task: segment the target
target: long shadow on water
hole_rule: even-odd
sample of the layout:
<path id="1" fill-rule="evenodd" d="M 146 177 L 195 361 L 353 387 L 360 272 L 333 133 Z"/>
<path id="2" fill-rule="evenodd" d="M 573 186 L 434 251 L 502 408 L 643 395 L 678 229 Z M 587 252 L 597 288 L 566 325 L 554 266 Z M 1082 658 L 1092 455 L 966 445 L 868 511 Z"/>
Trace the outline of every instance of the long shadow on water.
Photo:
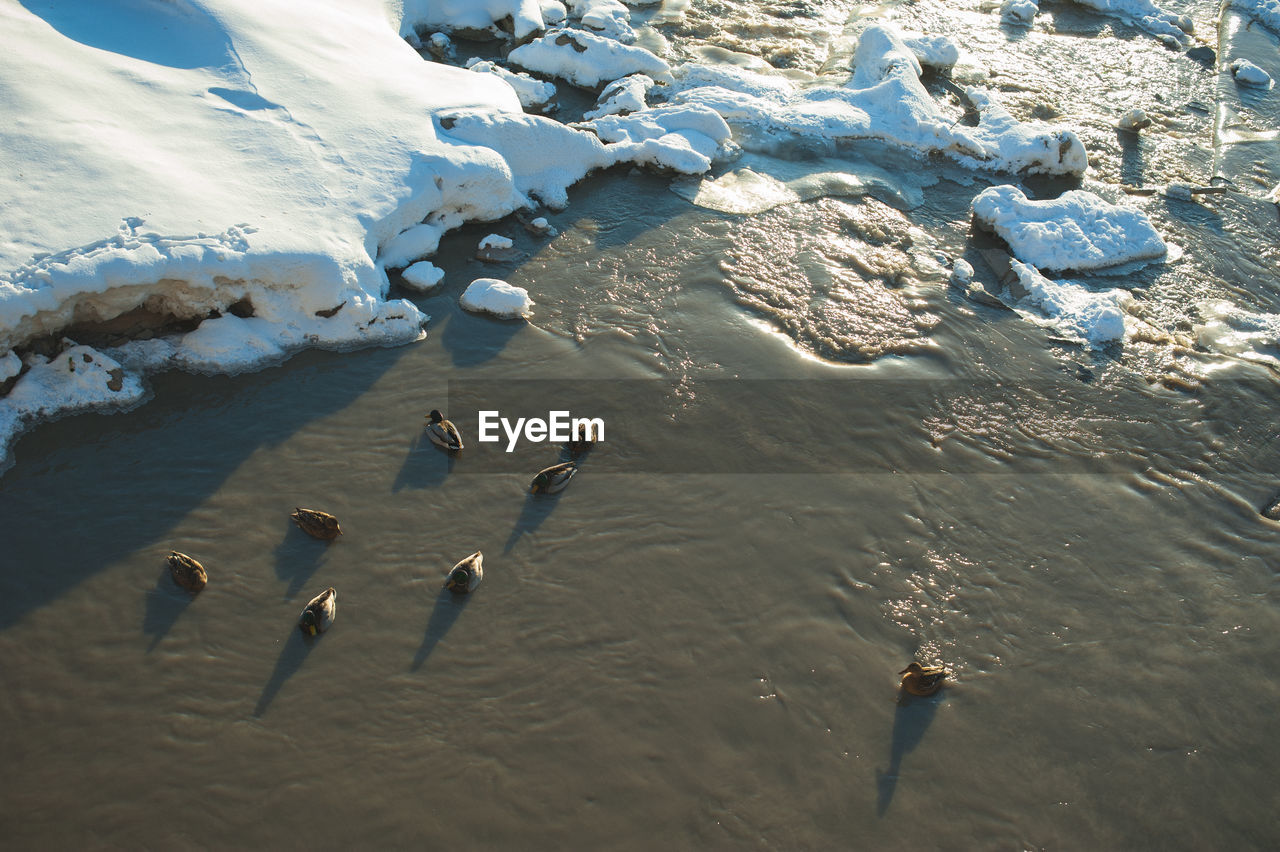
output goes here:
<path id="1" fill-rule="evenodd" d="M 419 433 L 412 443 L 400 470 L 397 474 L 392 486 L 392 492 L 396 493 L 406 488 L 423 489 L 440 487 L 453 471 L 457 459 L 454 454 L 437 446 L 428 439 L 424 433 Z M 464 447 L 466 442 L 464 435 Z"/>
<path id="2" fill-rule="evenodd" d="M 442 588 L 438 595 L 427 625 L 423 641 L 415 656 L 410 671 L 417 671 L 426 661 L 441 640 L 460 616 L 464 608 L 471 598 L 470 594 L 461 595 Z"/>
<path id="3" fill-rule="evenodd" d="M 142 632 L 153 637 L 146 653 L 151 652 L 167 634 L 193 601 L 193 596 L 174 582 L 167 566 L 158 578 L 156 586 L 146 592 L 146 601 Z"/>
<path id="4" fill-rule="evenodd" d="M 523 508 L 512 529 L 504 548 L 504 554 L 509 554 L 524 534 L 534 532 L 557 507 L 564 492 L 553 495 L 540 495 L 528 494 Z"/>
<path id="5" fill-rule="evenodd" d="M 172 548 L 171 530 L 212 494 L 257 450 L 283 441 L 312 420 L 329 415 L 365 391 L 408 350 L 399 348 L 346 353 L 303 352 L 284 364 L 260 373 L 235 377 L 201 377 L 165 374 L 154 377 L 155 399 L 134 411 L 111 416 L 84 415 L 42 425 L 15 442 L 16 465 L 0 479 L 0 517 L 5 518 L 5 555 L 0 560 L 0 631 L 116 562 L 151 558 L 142 555 L 155 548 L 154 564 L 164 564 L 158 547 Z M 155 636 L 164 618 L 153 614 L 143 629 Z M 229 527 L 241 519 L 226 519 Z"/>
<path id="6" fill-rule="evenodd" d="M 271 676 L 264 687 L 253 713 L 254 717 L 261 717 L 266 711 L 287 680 L 301 668 L 313 646 L 324 638 L 322 634 L 314 637 L 305 636 L 295 624 L 290 629 L 290 634 L 286 639 Z"/>
<path id="7" fill-rule="evenodd" d="M 327 542 L 316 539 L 306 534 L 290 520 L 289 527 L 284 538 L 275 550 L 275 570 L 278 578 L 289 581 L 284 598 L 291 601 L 311 578 L 323 562 L 328 552 L 328 548 L 337 542 Z"/>
<path id="8" fill-rule="evenodd" d="M 895 714 L 891 745 L 889 765 L 885 771 L 877 770 L 877 816 L 883 817 L 891 804 L 904 757 L 918 746 L 936 714 L 940 696 L 916 697 L 901 693 Z"/>

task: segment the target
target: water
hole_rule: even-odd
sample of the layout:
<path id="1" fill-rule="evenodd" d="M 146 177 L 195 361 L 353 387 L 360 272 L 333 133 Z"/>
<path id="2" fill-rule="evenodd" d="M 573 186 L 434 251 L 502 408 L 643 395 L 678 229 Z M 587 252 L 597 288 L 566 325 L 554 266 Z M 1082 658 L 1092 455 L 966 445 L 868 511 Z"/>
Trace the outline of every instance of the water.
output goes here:
<path id="1" fill-rule="evenodd" d="M 689 204 L 661 177 L 618 172 L 594 176 L 575 189 L 548 242 L 507 223 L 471 226 L 447 238 L 436 262 L 449 272 L 441 293 L 418 301 L 433 318 L 426 341 L 401 349 L 302 354 L 277 368 L 238 377 L 157 376 L 153 401 L 131 413 L 65 419 L 23 436 L 0 488 L 6 538 L 0 584 L 1 833 L 13 847 L 402 846 L 558 848 L 1236 848 L 1270 840 L 1277 617 L 1276 526 L 1256 513 L 1277 491 L 1271 367 L 1187 345 L 1205 298 L 1261 313 L 1275 311 L 1273 216 L 1251 193 L 1152 205 L 1158 226 L 1186 251 L 1179 262 L 1130 274 L 1151 338 L 1099 353 L 1055 342 L 1043 327 L 966 301 L 939 273 L 934 255 L 968 256 L 987 277 L 968 227 L 967 200 L 995 179 L 929 161 L 919 204 L 873 186 L 741 215 Z M 1089 104 L 1122 89 L 1110 76 L 1159 58 L 1177 71 L 1125 85 L 1205 99 L 1209 112 L 1179 112 L 1181 127 L 1140 138 L 1145 183 L 1186 179 L 1212 171 L 1213 77 L 1140 35 L 1074 8 L 1054 7 L 1053 27 L 1016 37 L 976 10 L 918 3 L 921 22 L 940 20 L 1034 68 L 1068 54 L 1092 76 L 1032 75 L 1026 99 L 1058 102 L 1086 131 L 1100 181 L 1119 181 L 1134 161 Z M 711 423 L 685 473 L 668 470 L 691 450 L 654 427 L 615 431 L 558 499 L 529 499 L 527 481 L 556 451 L 532 446 L 512 460 L 474 443 L 453 463 L 422 438 L 422 415 L 485 381 L 554 380 L 624 407 L 638 381 L 662 390 L 634 422 Z M 773 62 L 785 52 L 791 18 L 767 39 L 740 7 L 723 6 L 663 29 L 677 50 L 755 47 Z M 503 323 L 459 312 L 455 300 L 473 276 L 496 273 L 532 292 L 534 323 Z M 887 161 L 876 146 L 854 145 L 806 159 L 756 150 L 750 168 L 784 181 Z M 914 657 L 948 664 L 955 677 L 937 699 L 898 703 L 896 672 Z M 340 597 L 334 629 L 308 645 L 293 625 L 305 600 L 332 584 Z M 486 552 L 486 580 L 464 604 L 439 593 L 447 568 L 477 548 Z M 192 600 L 168 581 L 163 557 L 172 547 L 199 557 L 210 585 Z M 306 538 L 287 518 L 296 504 L 334 512 L 347 533 L 332 546 Z M 478 239 L 493 230 L 515 238 L 525 257 L 497 269 L 469 259 Z M 733 379 L 776 380 L 790 389 L 776 408 L 723 388 Z M 826 3 L 802 18 L 837 50 L 848 8 Z M 817 37 L 792 47 L 796 71 L 820 71 Z M 867 403 L 831 391 L 832 382 L 858 384 Z M 826 453 L 832 473 L 810 472 Z"/>

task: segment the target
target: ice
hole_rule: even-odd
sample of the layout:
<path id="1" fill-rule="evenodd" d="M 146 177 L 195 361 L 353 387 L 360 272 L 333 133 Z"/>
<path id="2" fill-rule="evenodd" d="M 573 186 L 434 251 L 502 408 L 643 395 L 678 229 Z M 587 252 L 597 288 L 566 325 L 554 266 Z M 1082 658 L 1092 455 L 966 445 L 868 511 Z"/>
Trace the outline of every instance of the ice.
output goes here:
<path id="1" fill-rule="evenodd" d="M 1125 130 L 1136 132 L 1146 128 L 1152 124 L 1152 120 L 1146 112 L 1139 108 L 1134 108 L 1125 112 L 1119 120 L 1118 127 Z"/>
<path id="2" fill-rule="evenodd" d="M 473 72 L 493 74 L 508 83 L 515 92 L 523 109 L 536 112 L 545 112 L 555 97 L 556 89 L 554 84 L 539 80 L 522 72 L 515 72 L 501 66 L 494 62 L 473 57 L 467 62 L 466 67 Z"/>
<path id="3" fill-rule="evenodd" d="M 968 285 L 973 279 L 975 270 L 971 264 L 962 258 L 955 259 L 952 269 L 951 280 L 960 285 Z"/>
<path id="4" fill-rule="evenodd" d="M 1009 24 L 1029 26 L 1039 11 L 1039 6 L 1037 0 L 1005 0 L 1000 8 L 1002 20 Z"/>
<path id="5" fill-rule="evenodd" d="M 405 285 L 416 291 L 425 293 L 435 289 L 441 282 L 445 274 L 444 270 L 427 261 L 420 261 L 404 269 L 401 273 L 401 277 Z"/>
<path id="6" fill-rule="evenodd" d="M 1241 84 L 1263 88 L 1270 88 L 1273 83 L 1271 76 L 1263 69 L 1246 59 L 1238 58 L 1231 62 L 1230 67 L 1236 81 Z"/>
<path id="7" fill-rule="evenodd" d="M 960 53 L 958 45 L 951 38 L 944 36 L 917 36 L 903 38 L 903 42 L 916 58 L 921 66 L 932 68 L 942 71 L 952 68 L 959 60 Z"/>
<path id="8" fill-rule="evenodd" d="M 1136 24 L 1154 35 L 1167 37 L 1186 45 L 1192 41 L 1189 37 L 1193 30 L 1192 21 L 1188 16 L 1169 12 L 1157 6 L 1149 0 L 1076 0 L 1082 5 L 1103 13 L 1113 15 L 1121 19 Z"/>
<path id="9" fill-rule="evenodd" d="M 1128 293 L 1118 290 L 1096 293 L 1077 283 L 1054 281 L 1045 277 L 1031 265 L 1015 260 L 1011 260 L 1011 268 L 1017 279 L 1016 295 L 1020 295 L 1018 307 L 1024 310 L 1031 308 L 1040 312 L 1059 333 L 1096 346 L 1123 339 L 1125 334 L 1125 308 L 1133 299 Z"/>
<path id="10" fill-rule="evenodd" d="M 585 121 L 609 115 L 625 115 L 629 113 L 641 111 L 647 109 L 646 98 L 647 94 L 655 86 L 655 81 L 646 74 L 633 74 L 608 84 L 602 91 L 596 108 L 582 114 Z"/>
<path id="11" fill-rule="evenodd" d="M 402 17 L 400 36 L 410 35 L 419 27 L 471 34 L 488 34 L 494 37 L 502 36 L 503 32 L 496 23 L 508 18 L 512 21 L 513 34 L 517 41 L 545 28 L 542 6 L 538 0 L 394 0 L 386 4 L 394 9 L 399 6 Z"/>
<path id="12" fill-rule="evenodd" d="M 618 152 L 635 162 L 666 167 L 685 174 L 699 174 L 705 172 L 731 141 L 731 131 L 722 117 L 712 109 L 696 105 L 658 107 L 625 115 L 608 115 L 581 125 L 593 130 L 604 142 L 627 143 Z"/>
<path id="13" fill-rule="evenodd" d="M 1199 305 L 1199 313 L 1205 322 L 1195 327 L 1197 343 L 1206 349 L 1251 360 L 1268 362 L 1272 364 L 1280 363 L 1280 315 L 1251 312 L 1223 300 L 1212 300 Z"/>
<path id="14" fill-rule="evenodd" d="M 658 81 L 671 81 L 670 67 L 667 62 L 644 48 L 626 45 L 612 39 L 579 30 L 558 29 L 515 49 L 508 55 L 508 61 L 531 71 L 561 78 L 584 88 L 592 88 L 632 74 L 643 73 Z"/>
<path id="15" fill-rule="evenodd" d="M 0 384 L 19 374 L 23 366 L 21 358 L 14 352 L 10 350 L 2 357 L 0 357 Z"/>
<path id="16" fill-rule="evenodd" d="M 854 73 L 845 87 L 818 85 L 804 87 L 779 74 L 758 73 L 738 68 L 700 66 L 684 70 L 674 96 L 677 102 L 709 106 L 729 121 L 769 132 L 828 138 L 878 138 L 921 153 L 943 153 L 966 165 L 990 169 L 1079 175 L 1088 167 L 1084 147 L 1074 132 L 1016 121 L 986 89 L 968 88 L 965 93 L 980 116 L 978 127 L 963 126 L 952 116 L 945 114 L 920 83 L 921 64 L 892 28 L 875 24 L 862 32 L 854 57 Z"/>
<path id="17" fill-rule="evenodd" d="M 514 244 L 511 239 L 497 234 L 489 234 L 480 240 L 478 244 L 478 249 L 482 250 L 489 249 L 507 249 L 512 248 Z"/>
<path id="18" fill-rule="evenodd" d="M 579 19 L 584 27 L 599 35 L 616 40 L 624 44 L 633 44 L 636 39 L 636 33 L 630 24 L 630 13 L 626 6 L 616 0 L 568 0 L 568 6 L 571 17 Z"/>
<path id="19" fill-rule="evenodd" d="M 1017 258 L 1042 270 L 1094 270 L 1134 261 L 1163 258 L 1168 248 L 1145 214 L 1134 208 L 1114 205 L 1087 191 L 1072 190 L 1053 200 L 1031 201 L 1016 186 L 1004 185 L 987 188 L 973 200 L 973 211 L 976 219 L 1004 239 Z"/>
<path id="20" fill-rule="evenodd" d="M 460 298 L 459 303 L 461 307 L 469 311 L 490 313 L 504 319 L 526 318 L 530 315 L 533 304 L 525 289 L 511 285 L 502 280 L 489 278 L 479 278 L 472 282 Z"/>
<path id="21" fill-rule="evenodd" d="M 1260 22 L 1274 32 L 1280 35 L 1280 0 L 1229 0 L 1229 5 L 1234 9 Z"/>

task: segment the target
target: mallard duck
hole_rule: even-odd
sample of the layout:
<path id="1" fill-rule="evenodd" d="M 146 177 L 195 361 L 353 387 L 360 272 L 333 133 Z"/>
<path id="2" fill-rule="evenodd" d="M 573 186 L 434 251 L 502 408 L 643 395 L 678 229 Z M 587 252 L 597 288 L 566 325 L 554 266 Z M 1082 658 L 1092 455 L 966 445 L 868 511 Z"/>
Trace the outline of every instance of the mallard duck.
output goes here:
<path id="1" fill-rule="evenodd" d="M 529 493 L 536 494 L 554 494 L 564 489 L 577 471 L 576 463 L 571 461 L 548 467 L 539 472 L 532 481 Z"/>
<path id="2" fill-rule="evenodd" d="M 462 560 L 451 569 L 445 583 L 444 587 L 456 594 L 466 594 L 475 589 L 483 577 L 483 559 L 481 551 L 477 551 Z"/>
<path id="3" fill-rule="evenodd" d="M 581 433 L 575 433 L 574 438 L 569 441 L 566 446 L 572 455 L 577 456 L 585 454 L 593 448 L 595 441 L 595 432 L 589 425 Z"/>
<path id="4" fill-rule="evenodd" d="M 203 566 L 195 559 L 185 554 L 175 551 L 171 551 L 167 558 L 171 575 L 176 584 L 192 593 L 197 593 L 203 589 L 207 583 L 207 573 Z"/>
<path id="5" fill-rule="evenodd" d="M 316 538 L 324 540 L 332 540 L 343 533 L 338 521 L 335 517 L 322 511 L 296 507 L 295 512 L 291 514 L 292 520 L 306 533 Z"/>
<path id="6" fill-rule="evenodd" d="M 907 668 L 898 673 L 903 676 L 901 682 L 901 688 L 912 695 L 921 696 L 928 696 L 934 694 L 942 685 L 947 673 L 943 666 L 923 666 L 916 662 L 912 662 Z"/>
<path id="7" fill-rule="evenodd" d="M 426 431 L 429 438 L 433 443 L 447 450 L 456 451 L 463 449 L 463 444 L 458 429 L 437 410 L 433 409 L 428 416 L 429 421 L 426 427 Z"/>
<path id="8" fill-rule="evenodd" d="M 330 587 L 308 603 L 300 615 L 299 626 L 303 633 L 310 636 L 314 636 L 329 629 L 336 616 L 336 590 Z"/>

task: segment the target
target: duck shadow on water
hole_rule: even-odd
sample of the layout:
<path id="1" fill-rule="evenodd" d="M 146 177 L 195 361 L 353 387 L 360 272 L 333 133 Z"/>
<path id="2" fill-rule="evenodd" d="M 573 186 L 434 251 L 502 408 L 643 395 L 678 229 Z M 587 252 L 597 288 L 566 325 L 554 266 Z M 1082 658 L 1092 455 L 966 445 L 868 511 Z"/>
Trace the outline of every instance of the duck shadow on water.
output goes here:
<path id="1" fill-rule="evenodd" d="M 289 581 L 284 595 L 285 600 L 291 600 L 296 597 L 325 560 L 329 549 L 334 543 L 315 539 L 290 522 L 286 535 L 275 550 L 275 570 L 278 578 Z"/>
<path id="2" fill-rule="evenodd" d="M 301 668 L 313 646 L 323 639 L 322 635 L 311 637 L 305 636 L 295 624 L 290 629 L 290 634 L 285 640 L 271 676 L 263 689 L 253 713 L 254 717 L 261 717 L 266 711 L 287 680 Z"/>
<path id="3" fill-rule="evenodd" d="M 891 744 L 889 764 L 886 770 L 877 770 L 876 777 L 878 790 L 877 805 L 877 817 L 883 817 L 889 808 L 894 794 L 903 758 L 917 747 L 934 718 L 941 696 L 921 697 L 912 696 L 904 692 L 900 695 L 895 713 Z"/>
<path id="4" fill-rule="evenodd" d="M 416 654 L 410 671 L 417 671 L 425 662 L 458 618 L 471 598 L 471 595 L 456 594 L 442 587 L 437 597 L 427 625 L 423 641 Z"/>
<path id="5" fill-rule="evenodd" d="M 524 506 L 511 531 L 503 550 L 503 554 L 509 554 L 524 534 L 534 532 L 556 508 L 564 492 L 552 495 L 536 494 L 527 494 Z"/>
<path id="6" fill-rule="evenodd" d="M 158 578 L 155 587 L 147 590 L 142 630 L 144 634 L 152 636 L 152 640 L 147 649 L 147 653 L 151 652 L 168 633 L 193 601 L 194 596 L 177 585 L 172 578 L 170 571 L 166 567 Z"/>
<path id="7" fill-rule="evenodd" d="M 439 487 L 453 471 L 457 460 L 456 454 L 437 446 L 423 433 L 419 433 L 412 443 L 392 486 L 392 492 L 396 493 L 406 488 L 422 489 Z"/>

